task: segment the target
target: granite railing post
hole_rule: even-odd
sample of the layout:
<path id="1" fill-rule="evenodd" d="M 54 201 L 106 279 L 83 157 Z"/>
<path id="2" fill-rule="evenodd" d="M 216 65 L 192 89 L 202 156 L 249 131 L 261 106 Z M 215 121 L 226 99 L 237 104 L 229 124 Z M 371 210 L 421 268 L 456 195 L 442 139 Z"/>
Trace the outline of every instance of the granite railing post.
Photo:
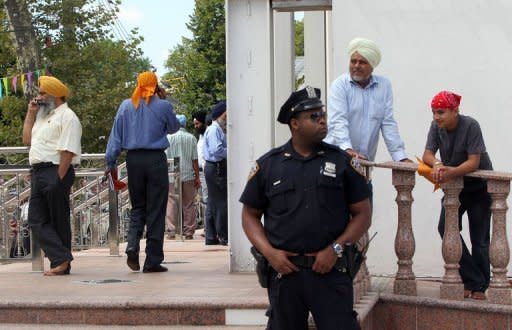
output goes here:
<path id="1" fill-rule="evenodd" d="M 415 170 L 407 169 L 398 169 L 394 168 L 392 171 L 392 185 L 396 188 L 397 192 L 396 202 L 398 206 L 398 223 L 395 241 L 395 252 L 398 258 L 398 269 L 394 283 L 394 293 L 404 295 L 414 296 L 417 294 L 416 285 L 416 279 L 412 267 L 413 261 L 412 261 L 415 251 L 415 243 L 414 234 L 412 229 L 411 216 L 411 208 L 413 200 L 412 193 L 415 183 Z"/>
<path id="2" fill-rule="evenodd" d="M 512 304 L 512 299 L 510 285 L 507 276 L 507 268 L 510 257 L 509 244 L 507 239 L 506 224 L 506 213 L 508 209 L 506 199 L 510 191 L 510 181 L 506 180 L 490 179 L 488 182 L 488 191 L 492 197 L 492 234 L 490 248 L 490 259 L 492 266 L 492 272 L 493 274 L 488 291 L 488 297 L 490 302 L 500 304 Z"/>
<path id="3" fill-rule="evenodd" d="M 464 300 L 464 287 L 459 272 L 459 262 L 462 255 L 462 244 L 460 236 L 458 220 L 459 199 L 459 195 L 463 187 L 463 178 L 459 177 L 453 179 L 446 183 L 441 185 L 444 192 L 445 224 L 444 233 L 442 243 L 442 253 L 445 264 L 445 273 L 443 277 L 439 295 L 443 299 Z"/>

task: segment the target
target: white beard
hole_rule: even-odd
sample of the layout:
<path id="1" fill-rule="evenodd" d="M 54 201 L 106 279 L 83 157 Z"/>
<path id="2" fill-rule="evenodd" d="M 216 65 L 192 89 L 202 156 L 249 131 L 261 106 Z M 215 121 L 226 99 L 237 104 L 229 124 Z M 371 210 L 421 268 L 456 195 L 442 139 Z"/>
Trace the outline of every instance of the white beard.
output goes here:
<path id="1" fill-rule="evenodd" d="M 37 111 L 41 113 L 41 116 L 46 117 L 49 113 L 51 111 L 56 108 L 55 100 L 56 99 L 52 97 L 50 98 L 49 98 L 48 102 L 44 104 L 40 104 L 39 107 L 39 111 Z"/>

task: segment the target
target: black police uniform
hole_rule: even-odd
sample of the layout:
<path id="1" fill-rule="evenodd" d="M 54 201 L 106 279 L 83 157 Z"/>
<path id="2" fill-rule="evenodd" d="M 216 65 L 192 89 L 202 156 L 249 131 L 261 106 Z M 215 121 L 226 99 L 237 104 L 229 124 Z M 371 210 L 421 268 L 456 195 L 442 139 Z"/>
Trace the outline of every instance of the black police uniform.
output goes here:
<path id="1" fill-rule="evenodd" d="M 351 158 L 349 154 L 335 146 L 321 142 L 311 156 L 305 158 L 294 151 L 291 140 L 286 144 L 272 150 L 257 160 L 240 200 L 245 206 L 264 211 L 264 231 L 273 247 L 300 254 L 317 252 L 332 244 L 337 237 L 345 230 L 350 218 L 349 205 L 368 198 L 369 192 L 365 179 L 351 167 Z M 311 311 L 318 329 L 358 329 L 356 314 L 353 310 L 353 294 L 352 281 L 345 272 L 334 269 L 326 274 L 320 274 L 312 271 L 311 266 L 301 266 L 300 271 L 281 276 L 272 269 L 268 291 L 270 303 L 268 329 L 307 329 L 308 312 Z"/>

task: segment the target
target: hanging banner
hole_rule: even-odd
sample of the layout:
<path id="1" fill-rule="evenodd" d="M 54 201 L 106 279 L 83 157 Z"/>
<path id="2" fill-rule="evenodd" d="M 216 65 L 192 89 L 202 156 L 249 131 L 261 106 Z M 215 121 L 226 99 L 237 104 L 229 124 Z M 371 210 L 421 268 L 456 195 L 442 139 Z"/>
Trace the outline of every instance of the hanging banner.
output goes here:
<path id="1" fill-rule="evenodd" d="M 3 77 L 5 78 L 2 78 L 2 83 L 3 81 L 5 91 L 5 95 L 8 96 L 9 94 L 9 90 L 7 77 Z"/>
<path id="2" fill-rule="evenodd" d="M 41 69 L 35 70 L 31 72 L 28 72 L 6 77 L 0 77 L 0 98 L 8 96 L 10 92 L 13 96 L 17 93 L 18 89 L 18 76 L 21 77 L 21 82 L 22 92 L 25 94 L 27 90 L 32 88 L 32 82 L 33 74 L 35 74 L 36 80 L 43 75 L 51 75 L 47 68 L 43 68 Z"/>
<path id="3" fill-rule="evenodd" d="M 32 72 L 27 72 L 29 73 L 26 73 L 28 85 L 26 86 L 30 89 L 32 86 Z"/>
<path id="4" fill-rule="evenodd" d="M 12 89 L 14 93 L 15 95 L 17 91 L 17 76 L 13 76 L 12 81 Z"/>
<path id="5" fill-rule="evenodd" d="M 25 78 L 25 74 L 22 74 L 21 77 L 21 84 L 23 92 L 24 93 L 26 93 Z"/>

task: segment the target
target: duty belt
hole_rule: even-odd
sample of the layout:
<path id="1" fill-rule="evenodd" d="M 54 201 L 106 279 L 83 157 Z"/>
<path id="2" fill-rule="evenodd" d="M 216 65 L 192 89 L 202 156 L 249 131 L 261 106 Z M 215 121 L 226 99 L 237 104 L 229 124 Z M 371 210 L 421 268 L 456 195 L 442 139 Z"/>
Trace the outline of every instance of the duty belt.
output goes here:
<path id="1" fill-rule="evenodd" d="M 315 256 L 310 256 L 301 255 L 297 256 L 291 256 L 287 258 L 294 264 L 299 267 L 306 268 L 312 268 L 316 258 Z M 344 256 L 340 258 L 337 258 L 337 260 L 334 266 L 338 271 L 345 272 L 347 271 L 347 263 L 345 258 Z"/>

